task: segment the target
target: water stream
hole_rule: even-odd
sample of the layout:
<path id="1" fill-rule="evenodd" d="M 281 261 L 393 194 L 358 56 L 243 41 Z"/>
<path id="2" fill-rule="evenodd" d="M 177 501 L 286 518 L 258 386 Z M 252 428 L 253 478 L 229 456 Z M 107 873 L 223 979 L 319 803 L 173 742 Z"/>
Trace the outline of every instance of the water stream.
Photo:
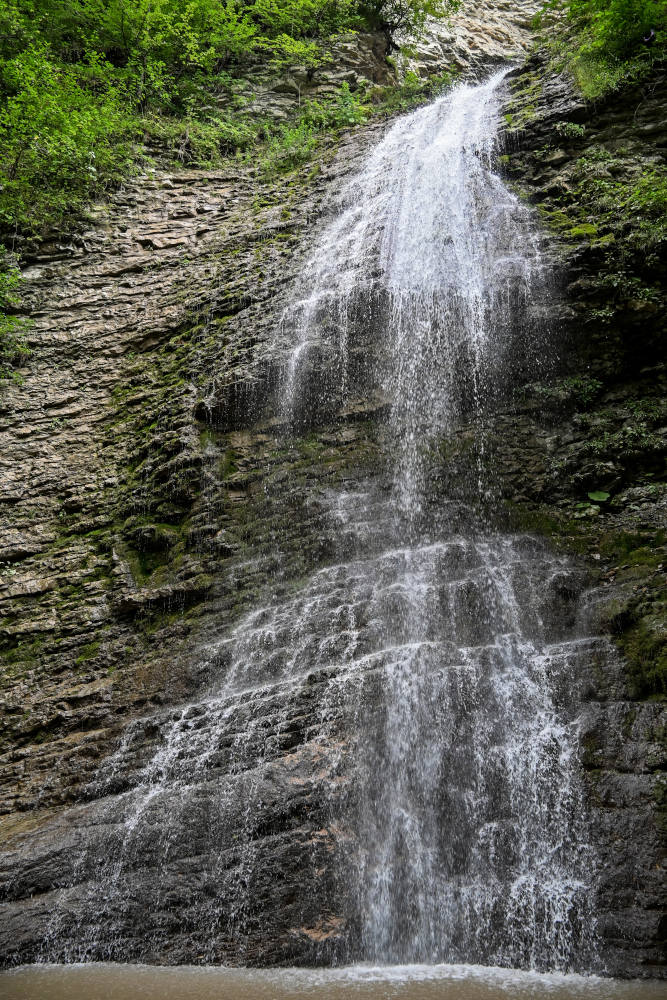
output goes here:
<path id="1" fill-rule="evenodd" d="M 186 967 L 174 968 L 103 964 L 68 966 L 37 966 L 0 974 L 0 989 L 5 1000 L 204 1000 L 538 1000 L 663 1000 L 664 988 L 660 983 L 615 981 L 593 977 L 546 975 L 472 966 L 415 966 L 388 968 L 361 966 L 330 970 L 297 969 L 255 970 Z"/>
<path id="2" fill-rule="evenodd" d="M 532 216 L 500 180 L 495 168 L 499 92 L 506 70 L 478 86 L 465 86 L 398 122 L 339 196 L 338 210 L 303 271 L 304 294 L 283 319 L 298 330 L 282 403 L 298 426 L 311 382 L 329 406 L 344 403 L 371 380 L 389 402 L 386 430 L 394 486 L 383 507 L 374 505 L 372 525 L 364 517 L 356 551 L 367 549 L 370 537 L 381 554 L 362 563 L 349 562 L 344 569 L 348 616 L 359 623 L 336 683 L 358 689 L 348 697 L 363 706 L 357 725 L 365 736 L 357 754 L 360 911 L 364 957 L 395 962 L 477 961 L 542 968 L 566 968 L 593 960 L 594 926 L 583 801 L 577 774 L 575 724 L 558 695 L 586 652 L 586 642 L 575 638 L 556 594 L 568 577 L 568 567 L 530 539 L 498 536 L 473 509 L 495 492 L 484 464 L 484 433 L 465 478 L 470 511 L 429 503 L 428 474 L 434 448 L 467 417 L 481 417 L 518 368 L 538 362 L 546 338 L 542 318 L 547 286 Z M 354 532 L 358 509 L 341 504 L 341 529 Z M 361 610 L 353 597 L 362 590 L 370 592 Z"/>
<path id="3" fill-rule="evenodd" d="M 582 972 L 595 967 L 594 870 L 577 759 L 577 717 L 580 667 L 598 641 L 579 633 L 572 598 L 577 576 L 567 562 L 532 537 L 496 533 L 487 515 L 495 491 L 479 436 L 465 478 L 466 499 L 453 500 L 432 487 L 433 455 L 464 420 L 481 419 L 508 381 L 542 357 L 546 284 L 532 217 L 498 178 L 494 162 L 502 72 L 480 86 L 465 86 L 395 123 L 339 198 L 302 273 L 299 296 L 284 310 L 281 333 L 294 341 L 278 406 L 296 434 L 364 394 L 384 400 L 380 429 L 388 459 L 381 475 L 346 489 L 332 487 L 326 499 L 333 558 L 290 592 L 255 608 L 207 653 L 219 665 L 216 683 L 198 701 L 152 720 L 154 750 L 137 764 L 134 747 L 146 739 L 147 720 L 134 723 L 98 778 L 97 793 L 107 800 L 53 920 L 42 958 L 137 958 L 143 954 L 128 943 L 137 920 L 147 922 L 146 937 L 166 943 L 186 927 L 197 959 L 218 958 L 229 942 L 242 943 L 255 916 L 264 863 L 257 846 L 269 799 L 281 783 L 319 781 L 321 823 L 341 834 L 323 866 L 336 866 L 335 881 L 344 883 L 347 958 L 382 963 L 463 963 Z M 295 757 L 309 762 L 312 780 L 289 771 Z M 117 794 L 117 774 L 134 772 L 133 787 Z M 316 835 L 303 843 L 303 859 L 319 850 Z M 181 915 L 152 925 L 150 915 L 166 910 Z M 482 987 L 459 996 L 501 995 Z M 208 870 L 187 870 L 205 856 Z M 173 890 L 185 872 L 189 888 Z"/>

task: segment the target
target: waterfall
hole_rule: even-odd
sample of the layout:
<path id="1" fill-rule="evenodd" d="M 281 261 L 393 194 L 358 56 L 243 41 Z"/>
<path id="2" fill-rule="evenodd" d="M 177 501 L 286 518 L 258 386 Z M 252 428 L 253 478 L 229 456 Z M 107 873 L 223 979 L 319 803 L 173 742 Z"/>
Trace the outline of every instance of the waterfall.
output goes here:
<path id="1" fill-rule="evenodd" d="M 587 969 L 594 963 L 594 861 L 588 844 L 584 801 L 576 760 L 580 663 L 591 656 L 596 640 L 578 634 L 571 595 L 575 573 L 565 560 L 534 538 L 495 531 L 479 502 L 495 494 L 480 434 L 455 499 L 433 475 L 442 443 L 466 421 L 479 422 L 517 370 L 540 362 L 544 277 L 532 216 L 494 171 L 500 87 L 505 73 L 462 87 L 396 122 L 341 192 L 286 307 L 280 335 L 293 343 L 279 400 L 283 419 L 297 435 L 324 415 L 333 420 L 352 400 L 374 396 L 385 468 L 354 485 L 334 485 L 324 495 L 332 559 L 298 584 L 259 604 L 207 650 L 215 683 L 195 703 L 131 724 L 115 755 L 99 772 L 95 794 L 103 798 L 71 886 L 54 918 L 45 956 L 114 958 L 164 954 L 164 943 L 186 927 L 197 953 L 189 957 L 218 959 L 234 941 L 243 960 L 243 940 L 257 924 L 260 901 L 280 888 L 266 882 L 258 834 L 267 825 L 267 800 L 302 785 L 315 833 L 291 832 L 304 866 L 342 886 L 345 912 L 335 918 L 348 929 L 337 958 L 380 962 L 455 962 L 556 969 Z M 163 951 L 128 944 L 132 920 L 145 921 L 147 937 Z M 175 929 L 167 916 L 177 904 L 185 915 Z M 133 774 L 130 789 L 118 789 L 117 774 Z"/>
<path id="2" fill-rule="evenodd" d="M 348 617 L 368 623 L 347 646 L 347 662 L 335 682 L 357 704 L 356 797 L 357 871 L 364 957 L 383 962 L 476 961 L 563 969 L 591 956 L 593 934 L 583 797 L 577 773 L 575 725 L 559 700 L 563 677 L 573 674 L 587 643 L 565 638 L 561 611 L 549 597 L 567 575 L 567 566 L 533 540 L 492 535 L 474 518 L 428 512 L 428 451 L 469 413 L 480 415 L 500 390 L 519 353 L 538 363 L 542 341 L 538 319 L 545 280 L 532 215 L 504 185 L 494 168 L 499 89 L 507 70 L 476 86 L 465 86 L 397 122 L 340 195 L 338 209 L 303 270 L 303 295 L 287 309 L 282 322 L 297 332 L 283 396 L 283 410 L 298 422 L 300 405 L 312 399 L 311 381 L 330 406 L 340 405 L 371 378 L 389 402 L 387 435 L 394 485 L 385 506 L 376 507 L 370 532 L 366 518 L 360 550 L 369 549 L 369 533 L 382 553 L 359 565 L 346 583 Z M 481 465 L 473 462 L 468 484 L 469 504 L 492 492 Z M 342 528 L 354 532 L 358 510 L 339 505 Z M 353 602 L 363 588 L 363 611 Z"/>
<path id="3" fill-rule="evenodd" d="M 507 73 L 504 69 L 479 86 L 459 86 L 454 93 L 398 121 L 372 153 L 364 170 L 347 184 L 337 200 L 338 213 L 322 235 L 304 269 L 300 284 L 305 293 L 284 312 L 283 324 L 298 331 L 283 392 L 283 412 L 307 417 L 316 396 L 330 407 L 356 388 L 366 394 L 369 378 L 391 402 L 392 451 L 397 455 L 397 500 L 408 514 L 422 505 L 421 455 L 435 437 L 449 429 L 464 412 L 477 409 L 501 389 L 504 371 L 527 354 L 535 364 L 539 355 L 539 303 L 534 292 L 544 279 L 532 216 L 494 172 L 498 88 Z"/>

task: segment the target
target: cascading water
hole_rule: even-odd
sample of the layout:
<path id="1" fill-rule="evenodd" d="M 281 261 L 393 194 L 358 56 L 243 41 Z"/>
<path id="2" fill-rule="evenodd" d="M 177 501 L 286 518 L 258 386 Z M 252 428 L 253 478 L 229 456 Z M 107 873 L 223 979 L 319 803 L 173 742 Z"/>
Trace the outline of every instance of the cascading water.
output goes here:
<path id="1" fill-rule="evenodd" d="M 389 547 L 366 567 L 374 594 L 365 615 L 378 633 L 373 651 L 345 668 L 345 682 L 357 688 L 362 738 L 357 755 L 360 908 L 365 956 L 381 961 L 461 960 L 561 968 L 591 955 L 593 938 L 589 890 L 590 870 L 572 733 L 556 705 L 553 678 L 572 670 L 582 644 L 560 642 L 563 621 L 544 595 L 567 575 L 567 568 L 528 539 L 490 535 L 482 519 L 441 504 L 427 511 L 429 450 L 471 413 L 481 415 L 522 353 L 539 362 L 541 256 L 530 214 L 507 189 L 493 169 L 498 113 L 498 90 L 506 70 L 480 86 L 465 86 L 397 123 L 341 195 L 338 217 L 329 225 L 305 269 L 307 295 L 287 311 L 283 321 L 298 328 L 298 342 L 289 366 L 284 405 L 298 423 L 310 373 L 308 353 L 328 359 L 325 383 L 330 401 L 343 402 L 353 387 L 371 375 L 390 405 L 386 434 L 393 461 L 393 489 L 381 514 L 375 513 L 374 535 Z M 484 434 L 477 433 L 477 456 L 467 478 L 468 501 L 473 508 L 494 493 L 479 459 Z M 377 341 L 372 364 L 354 359 L 371 328 Z"/>
<path id="2" fill-rule="evenodd" d="M 497 131 L 497 90 L 507 71 L 500 72 L 482 86 L 467 86 L 398 122 L 371 155 L 364 171 L 350 181 L 339 197 L 339 214 L 326 229 L 301 276 L 308 293 L 287 309 L 282 322 L 297 329 L 297 345 L 289 361 L 282 408 L 294 417 L 312 417 L 313 403 L 307 379 L 323 354 L 327 372 L 316 383 L 330 406 L 355 388 L 368 392 L 368 374 L 391 402 L 392 449 L 401 457 L 396 464 L 397 499 L 408 514 L 421 506 L 421 455 L 429 442 L 501 389 L 504 369 L 526 350 L 533 366 L 539 354 L 536 285 L 543 284 L 538 243 L 530 215 L 492 169 Z"/>
<path id="3" fill-rule="evenodd" d="M 257 921 L 258 897 L 278 890 L 266 881 L 256 851 L 267 799 L 282 783 L 309 783 L 289 770 L 298 756 L 325 789 L 321 821 L 340 834 L 334 855 L 318 832 L 303 839 L 302 854 L 321 873 L 336 864 L 335 880 L 346 884 L 347 958 L 389 962 L 468 962 L 553 969 L 588 968 L 593 964 L 592 871 L 576 757 L 577 666 L 595 641 L 577 637 L 570 601 L 572 569 L 533 538 L 495 534 L 477 509 L 493 490 L 479 446 L 473 450 L 462 502 L 445 498 L 430 476 L 442 441 L 495 397 L 518 356 L 539 354 L 540 255 L 529 214 L 492 170 L 501 73 L 479 86 L 465 86 L 394 124 L 344 191 L 302 274 L 303 295 L 285 310 L 281 332 L 294 342 L 279 406 L 295 432 L 326 414 L 330 420 L 356 396 L 376 395 L 387 468 L 352 490 L 332 487 L 325 497 L 334 557 L 298 587 L 252 610 L 209 654 L 220 679 L 200 702 L 130 727 L 115 756 L 99 774 L 95 794 L 108 796 L 81 851 L 75 878 L 54 918 L 44 957 L 132 957 L 163 952 L 129 946 L 130 924 L 179 907 L 178 929 L 165 917 L 145 929 L 150 940 L 163 942 L 187 928 L 194 958 L 218 958 Z M 134 774 L 129 792 L 118 788 L 117 774 Z M 154 750 L 140 752 L 149 729 Z M 217 859 L 202 871 L 197 858 Z M 308 724 L 300 719 L 308 696 Z"/>
<path id="4" fill-rule="evenodd" d="M 395 544 L 367 566 L 374 593 L 365 616 L 378 632 L 369 672 L 366 656 L 345 669 L 347 682 L 358 689 L 363 736 L 358 753 L 360 873 L 364 954 L 378 961 L 462 960 L 562 968 L 592 949 L 588 886 L 590 876 L 572 735 L 556 708 L 552 675 L 567 673 L 579 645 L 557 642 L 559 626 L 542 597 L 567 570 L 528 540 L 489 535 L 479 518 L 455 516 L 452 510 L 425 511 L 428 449 L 470 412 L 480 415 L 518 353 L 529 352 L 535 364 L 539 345 L 539 292 L 543 290 L 539 248 L 530 214 L 507 189 L 493 169 L 499 89 L 506 70 L 480 86 L 467 86 L 398 122 L 342 194 L 339 215 L 328 228 L 305 269 L 307 293 L 284 317 L 300 334 L 290 365 L 284 402 L 297 420 L 310 351 L 327 357 L 329 397 L 344 400 L 353 382 L 355 340 L 366 326 L 376 331 L 375 378 L 391 408 L 386 430 L 393 459 L 393 492 L 381 517 L 376 512 L 375 535 Z M 467 488 L 472 507 L 492 491 L 481 465 L 474 462 Z"/>

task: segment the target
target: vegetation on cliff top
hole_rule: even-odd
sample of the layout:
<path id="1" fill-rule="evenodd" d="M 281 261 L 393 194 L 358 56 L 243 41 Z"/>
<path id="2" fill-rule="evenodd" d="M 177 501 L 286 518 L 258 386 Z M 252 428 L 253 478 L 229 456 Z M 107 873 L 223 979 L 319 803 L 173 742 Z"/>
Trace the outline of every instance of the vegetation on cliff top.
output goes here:
<path id="1" fill-rule="evenodd" d="M 385 31 L 390 46 L 395 30 L 418 31 L 427 14 L 444 14 L 454 6 L 453 0 L 258 0 L 245 4 L 232 0 L 132 0 L 4 0 L 0 9 L 0 185 L 0 231 L 6 240 L 13 234 L 36 234 L 59 223 L 127 171 L 137 141 L 159 128 L 156 117 L 186 122 L 192 134 L 212 129 L 222 152 L 242 149 L 257 140 L 262 126 L 244 114 L 239 82 L 260 70 L 277 73 L 297 64 L 314 74 L 333 35 L 352 30 Z"/>
<path id="2" fill-rule="evenodd" d="M 537 20 L 538 25 L 553 24 L 554 18 L 561 30 L 551 33 L 548 42 L 559 68 L 568 70 L 585 96 L 593 99 L 635 80 L 645 77 L 656 63 L 664 63 L 667 47 L 667 0 L 548 0 Z"/>
<path id="3" fill-rule="evenodd" d="M 85 205 L 127 175 L 147 141 L 182 160 L 200 162 L 265 143 L 270 163 L 294 165 L 310 151 L 314 132 L 360 120 L 360 104 L 346 89 L 326 108 L 315 108 L 308 122 L 301 117 L 294 127 L 266 123 L 246 109 L 258 77 L 271 78 L 297 65 L 310 76 L 317 73 L 334 38 L 344 32 L 364 30 L 384 33 L 388 54 L 394 46 L 397 31 L 406 36 L 420 31 L 427 16 L 446 16 L 461 0 L 191 0 L 0 0 L 0 241 L 10 252 L 78 219 Z M 19 323 L 10 313 L 17 305 L 16 259 L 6 254 L 0 260 L 3 284 L 0 290 L 0 381 L 24 352 Z"/>

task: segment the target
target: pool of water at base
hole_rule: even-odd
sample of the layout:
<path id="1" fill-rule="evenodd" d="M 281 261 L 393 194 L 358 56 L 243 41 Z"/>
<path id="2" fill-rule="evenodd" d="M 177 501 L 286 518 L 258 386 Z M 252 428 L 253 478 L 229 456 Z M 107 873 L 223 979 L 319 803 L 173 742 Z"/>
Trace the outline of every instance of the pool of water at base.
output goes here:
<path id="1" fill-rule="evenodd" d="M 654 981 L 626 981 L 558 974 L 542 974 L 506 969 L 458 965 L 422 966 L 358 966 L 335 969 L 284 969 L 256 970 L 213 967 L 157 967 L 138 965 L 93 963 L 74 965 L 44 965 L 28 966 L 0 973 L 0 996 L 5 1000 L 309 1000 L 479 1000 L 621 1000 L 664 1000 L 667 995 L 665 984 Z"/>

